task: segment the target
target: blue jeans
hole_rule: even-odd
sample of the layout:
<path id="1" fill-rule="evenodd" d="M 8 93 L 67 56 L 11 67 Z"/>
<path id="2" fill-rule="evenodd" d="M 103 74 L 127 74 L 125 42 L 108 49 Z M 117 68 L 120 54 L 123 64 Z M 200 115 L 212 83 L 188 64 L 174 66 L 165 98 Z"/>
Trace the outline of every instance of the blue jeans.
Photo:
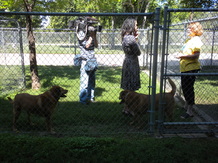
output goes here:
<path id="1" fill-rule="evenodd" d="M 80 102 L 84 104 L 88 104 L 86 103 L 90 100 L 94 100 L 95 81 L 95 70 L 93 71 L 85 71 L 85 67 L 84 69 L 86 62 L 86 60 L 82 60 L 80 71 L 80 95 L 79 93 Z M 92 57 L 94 56 L 94 51 L 92 51 L 88 54 Z M 81 52 L 83 52 L 82 49 Z M 87 51 L 86 52 L 87 54 Z"/>

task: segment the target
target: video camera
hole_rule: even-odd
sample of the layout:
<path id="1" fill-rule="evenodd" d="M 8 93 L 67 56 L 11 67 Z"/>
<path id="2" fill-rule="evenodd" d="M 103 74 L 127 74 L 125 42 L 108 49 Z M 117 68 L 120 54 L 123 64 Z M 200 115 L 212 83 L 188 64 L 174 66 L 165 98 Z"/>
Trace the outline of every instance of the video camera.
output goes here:
<path id="1" fill-rule="evenodd" d="M 94 24 L 98 24 L 98 20 L 94 18 L 90 17 L 79 17 L 79 18 L 69 22 L 68 26 L 70 27 L 68 28 L 72 28 L 76 30 L 76 32 L 77 36 L 80 41 L 85 39 L 85 37 L 89 35 L 90 32 L 94 31 L 101 32 L 102 28 L 102 26 L 98 25 L 99 26 L 94 26 Z"/>

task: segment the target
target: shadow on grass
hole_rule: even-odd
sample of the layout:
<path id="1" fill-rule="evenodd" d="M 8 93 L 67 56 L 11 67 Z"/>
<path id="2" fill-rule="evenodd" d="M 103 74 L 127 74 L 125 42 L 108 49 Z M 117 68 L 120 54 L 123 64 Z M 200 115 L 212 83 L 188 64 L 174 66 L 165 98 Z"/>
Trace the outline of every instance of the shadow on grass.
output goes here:
<path id="1" fill-rule="evenodd" d="M 45 87 L 49 87 L 54 84 L 53 82 L 55 78 L 68 78 L 66 79 L 71 80 L 77 79 L 79 78 L 80 72 L 79 67 L 73 66 L 38 66 L 39 77 L 42 85 L 40 86 Z M 26 78 L 27 81 L 31 81 L 31 77 L 29 73 L 27 73 Z M 26 82 L 28 83 L 27 87 L 30 88 L 31 88 L 31 84 L 30 82 Z"/>
<path id="2" fill-rule="evenodd" d="M 88 105 L 85 105 L 78 102 L 62 102 L 60 101 L 57 106 L 53 115 L 52 120 L 54 128 L 57 134 L 64 135 L 93 135 L 97 136 L 104 135 L 132 133 L 143 133 L 146 131 L 146 127 L 142 130 L 138 130 L 136 127 L 128 125 L 131 120 L 133 118 L 122 114 L 122 106 L 116 102 L 102 102 L 92 103 Z M 45 119 L 41 117 L 34 115 L 31 116 L 31 119 L 34 124 L 33 126 L 27 123 L 27 114 L 23 110 L 17 122 L 17 126 L 21 133 L 30 132 L 28 133 L 46 132 Z M 1 131 L 11 132 L 12 126 L 12 116 L 13 118 L 12 106 L 6 99 L 0 98 L 1 104 L 2 106 L 0 112 L 0 125 Z"/>
<path id="3" fill-rule="evenodd" d="M 43 87 L 49 87 L 54 84 L 53 82 L 55 78 L 60 78 L 71 81 L 80 79 L 80 67 L 78 66 L 38 66 L 39 76 L 42 86 Z M 99 67 L 99 68 L 96 72 L 96 80 L 101 80 L 102 82 L 106 81 L 112 83 L 120 83 L 121 69 L 122 68 L 112 67 Z M 30 73 L 27 73 L 26 77 L 27 83 L 27 88 L 31 88 L 31 82 L 30 84 L 31 78 Z M 29 69 L 28 66 L 26 69 Z M 29 70 L 28 71 L 25 72 L 29 72 Z"/>

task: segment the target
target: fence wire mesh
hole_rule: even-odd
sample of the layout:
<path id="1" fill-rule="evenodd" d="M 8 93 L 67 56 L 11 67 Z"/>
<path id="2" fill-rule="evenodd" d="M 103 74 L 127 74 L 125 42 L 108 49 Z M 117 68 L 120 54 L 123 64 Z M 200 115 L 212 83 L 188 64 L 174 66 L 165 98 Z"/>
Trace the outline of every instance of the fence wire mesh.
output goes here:
<path id="1" fill-rule="evenodd" d="M 218 21 L 217 12 L 212 11 L 192 11 L 186 10 L 186 12 L 182 11 L 178 11 L 172 12 L 170 10 L 166 10 L 168 18 L 169 18 L 171 23 L 168 24 L 166 33 L 167 37 L 166 44 L 166 50 L 165 71 L 163 76 L 167 76 L 170 75 L 174 80 L 177 86 L 177 98 L 182 99 L 182 103 L 177 103 L 177 109 L 174 114 L 176 117 L 172 123 L 165 122 L 166 127 L 163 132 L 182 133 L 190 133 L 213 132 L 211 133 L 217 132 L 217 119 L 218 121 L 217 112 L 217 102 L 218 100 L 216 95 L 217 89 L 217 70 L 218 62 L 217 64 L 218 54 L 217 56 L 218 48 L 217 44 L 218 42 L 217 38 L 218 32 L 217 34 Z M 203 29 L 203 35 L 199 37 L 203 43 L 200 53 L 199 59 L 201 66 L 201 71 L 197 74 L 190 74 L 190 76 L 196 76 L 196 80 L 194 86 L 195 98 L 194 113 L 194 117 L 183 120 L 179 119 L 180 115 L 184 114 L 188 110 L 184 110 L 184 100 L 183 92 L 181 86 L 181 76 L 179 67 L 180 67 L 177 56 L 182 53 L 182 48 L 184 44 L 188 37 L 187 29 L 189 24 L 193 22 L 198 22 L 202 25 Z M 176 20 L 180 17 L 184 17 L 187 16 L 187 18 L 185 21 L 176 23 Z"/>
<path id="2" fill-rule="evenodd" d="M 0 59 L 1 67 L 0 72 L 1 70 L 0 78 L 1 88 L 0 86 L 1 92 L 2 94 L 6 94 L 13 90 L 17 90 L 21 89 L 25 87 L 25 75 L 24 60 L 22 48 L 22 33 L 21 29 L 19 25 L 16 20 L 0 17 L 0 21 L 1 25 L 8 26 L 9 22 L 13 22 L 15 23 L 17 28 L 5 28 L 1 27 L 0 30 L 1 33 L 0 36 L 1 37 L 0 42 L 1 47 L 0 51 L 1 55 Z M 13 68 L 10 66 L 14 64 Z"/>
<path id="3" fill-rule="evenodd" d="M 122 90 L 120 86 L 122 66 L 125 55 L 122 49 L 121 28 L 122 22 L 129 16 L 114 16 L 115 24 L 119 24 L 115 29 L 107 29 L 103 28 L 101 32 L 97 32 L 98 48 L 93 49 L 98 63 L 98 68 L 95 72 L 96 81 L 94 96 L 95 102 L 84 104 L 80 102 L 80 84 L 83 84 L 81 70 L 81 66 L 77 66 L 74 61 L 75 57 L 81 54 L 77 34 L 74 29 L 34 29 L 34 35 L 36 42 L 36 57 L 41 88 L 40 90 L 31 90 L 31 83 L 30 63 L 29 54 L 29 47 L 26 30 L 24 28 L 22 33 L 23 43 L 23 56 L 24 58 L 26 89 L 21 89 L 17 92 L 11 94 L 1 95 L 5 99 L 2 103 L 4 113 L 1 117 L 1 131 L 10 131 L 13 124 L 12 120 L 14 116 L 20 113 L 19 107 L 12 113 L 12 106 L 6 100 L 6 95 L 14 99 L 15 97 L 20 100 L 19 104 L 14 104 L 14 108 L 17 105 L 22 105 L 27 102 L 29 106 L 23 106 L 29 109 L 39 110 L 38 114 L 44 116 L 39 116 L 31 115 L 31 121 L 36 125 L 31 125 L 26 116 L 25 110 L 22 110 L 16 124 L 16 129 L 22 132 L 42 132 L 46 131 L 45 118 L 47 115 L 41 107 L 41 109 L 34 106 L 26 100 L 20 99 L 15 94 L 26 93 L 33 95 L 39 95 L 49 90 L 52 86 L 57 85 L 68 90 L 65 99 L 61 97 L 52 115 L 52 122 L 56 133 L 65 135 L 103 135 L 114 134 L 137 133 L 147 134 L 148 126 L 148 115 L 142 117 L 143 126 L 140 130 L 135 126 L 130 126 L 132 115 L 125 115 L 123 112 L 124 105 L 120 103 L 119 95 Z M 2 28 L 2 37 L 8 41 L 3 44 L 3 48 L 1 52 L 1 66 L 3 70 L 8 69 L 7 71 L 1 71 L 2 76 L 9 80 L 8 87 L 1 85 L 3 94 L 4 89 L 14 91 L 11 87 L 16 87 L 19 85 L 10 81 L 14 80 L 18 80 L 17 74 L 19 77 L 17 66 L 21 67 L 20 56 L 14 48 L 19 42 L 19 36 L 13 32 L 18 29 Z M 138 31 L 139 36 L 138 41 L 140 45 L 141 55 L 138 57 L 140 68 L 141 87 L 138 92 L 149 94 L 149 76 L 146 72 L 145 67 L 149 64 L 147 60 L 149 49 L 148 45 L 151 44 L 150 33 L 150 29 L 139 29 L 142 25 L 142 21 L 138 21 L 139 30 Z M 47 108 L 51 100 L 46 97 Z M 137 20 L 143 20 L 144 16 L 140 16 Z M 43 104 L 43 100 L 34 105 Z M 67 17 L 68 21 L 72 20 L 72 17 Z M 39 98 L 39 96 L 35 96 L 34 98 Z M 2 79 L 3 84 L 5 79 Z"/>
<path id="4" fill-rule="evenodd" d="M 217 11 L 210 12 L 210 11 L 197 12 L 190 10 L 179 12 L 167 12 L 167 17 L 164 21 L 173 23 L 167 25 L 166 29 L 161 26 L 154 26 L 154 13 L 149 13 L 137 16 L 138 24 L 138 38 L 141 54 L 138 58 L 140 67 L 140 74 L 141 88 L 136 92 L 148 95 L 145 110 L 138 117 L 131 110 L 127 115 L 123 111 L 126 105 L 120 104 L 119 97 L 122 90 L 120 86 L 123 62 L 125 58 L 125 54 L 122 48 L 121 29 L 122 24 L 128 16 L 122 15 L 107 16 L 108 20 L 114 20 L 114 29 L 107 29 L 103 28 L 101 32 L 97 32 L 98 47 L 94 50 L 98 65 L 98 69 L 95 73 L 96 80 L 95 91 L 95 102 L 87 104 L 83 104 L 79 102 L 81 71 L 81 67 L 74 64 L 75 56 L 81 54 L 78 41 L 75 30 L 69 29 L 34 29 L 34 35 L 36 42 L 36 54 L 41 90 L 31 90 L 31 80 L 29 52 L 29 48 L 26 30 L 22 28 L 22 35 L 20 36 L 18 28 L 6 28 L 7 26 L 1 26 L 1 38 L 0 43 L 2 46 L 0 55 L 1 65 L 1 106 L 0 125 L 1 131 L 11 131 L 13 115 L 12 110 L 12 105 L 8 102 L 7 97 L 14 99 L 17 93 L 28 93 L 32 95 L 39 95 L 49 90 L 52 86 L 57 85 L 68 90 L 65 99 L 61 97 L 52 115 L 52 122 L 56 133 L 66 135 L 93 135 L 97 136 L 104 135 L 109 135 L 148 134 L 153 126 L 158 133 L 195 133 L 212 131 L 217 132 L 217 87 L 217 75 L 218 43 L 217 36 L 218 24 Z M 195 94 L 196 101 L 194 118 L 184 120 L 179 117 L 184 111 L 182 108 L 184 101 L 179 72 L 179 60 L 175 58 L 179 53 L 187 36 L 186 30 L 190 14 L 194 17 L 192 21 L 198 21 L 204 26 L 204 33 L 201 37 L 203 44 L 200 57 L 201 67 L 200 74 L 205 73 L 205 75 L 199 75 L 196 80 L 195 87 Z M 34 125 L 28 123 L 24 110 L 17 121 L 17 128 L 23 132 L 31 132 L 41 133 L 46 131 L 45 118 L 38 116 L 30 116 Z M 171 98 L 167 101 L 167 92 L 172 91 L 172 85 L 164 78 L 169 75 L 176 86 L 175 101 Z M 158 55 L 153 53 L 154 43 L 154 28 L 158 28 L 159 32 Z M 151 109 L 152 89 L 161 94 L 155 97 L 160 99 L 155 101 L 155 108 Z M 142 29 L 143 25 L 143 21 L 145 17 L 148 22 L 151 22 L 151 28 Z M 158 80 L 157 85 L 152 85 L 152 79 L 154 72 Z M 138 124 L 130 124 L 136 117 Z M 64 16 L 66 20 L 72 20 L 71 16 Z M 154 64 L 155 54 L 157 57 L 157 65 Z M 137 100 L 134 108 L 139 109 Z M 167 39 L 163 40 L 165 31 Z M 20 46 L 20 37 L 22 38 L 22 46 Z M 98 16 L 102 21 L 104 16 Z M 154 114 L 154 120 L 149 116 Z M 23 46 L 23 53 L 19 50 Z M 154 67 L 158 67 L 156 74 Z M 60 16 L 55 16 L 57 20 Z"/>

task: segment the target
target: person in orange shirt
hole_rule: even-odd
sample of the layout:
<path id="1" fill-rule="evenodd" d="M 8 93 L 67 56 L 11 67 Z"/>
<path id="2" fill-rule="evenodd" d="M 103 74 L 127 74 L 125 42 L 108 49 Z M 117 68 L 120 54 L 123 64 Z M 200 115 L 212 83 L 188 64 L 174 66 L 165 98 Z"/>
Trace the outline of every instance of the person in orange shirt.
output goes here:
<path id="1" fill-rule="evenodd" d="M 200 69 L 201 64 L 200 66 L 199 58 L 201 47 L 203 44 L 199 36 L 203 35 L 203 30 L 202 25 L 198 22 L 193 22 L 188 25 L 187 33 L 189 37 L 182 48 L 182 53 L 183 54 L 176 57 L 180 59 L 180 70 L 183 75 L 181 77 L 181 85 L 184 97 L 186 102 L 184 107 L 186 111 L 182 116 L 181 114 L 181 118 L 185 119 L 191 117 L 193 117 L 193 106 L 195 103 L 195 98 L 194 85 L 196 77 L 195 75 L 184 75 L 187 73 L 198 73 Z"/>

